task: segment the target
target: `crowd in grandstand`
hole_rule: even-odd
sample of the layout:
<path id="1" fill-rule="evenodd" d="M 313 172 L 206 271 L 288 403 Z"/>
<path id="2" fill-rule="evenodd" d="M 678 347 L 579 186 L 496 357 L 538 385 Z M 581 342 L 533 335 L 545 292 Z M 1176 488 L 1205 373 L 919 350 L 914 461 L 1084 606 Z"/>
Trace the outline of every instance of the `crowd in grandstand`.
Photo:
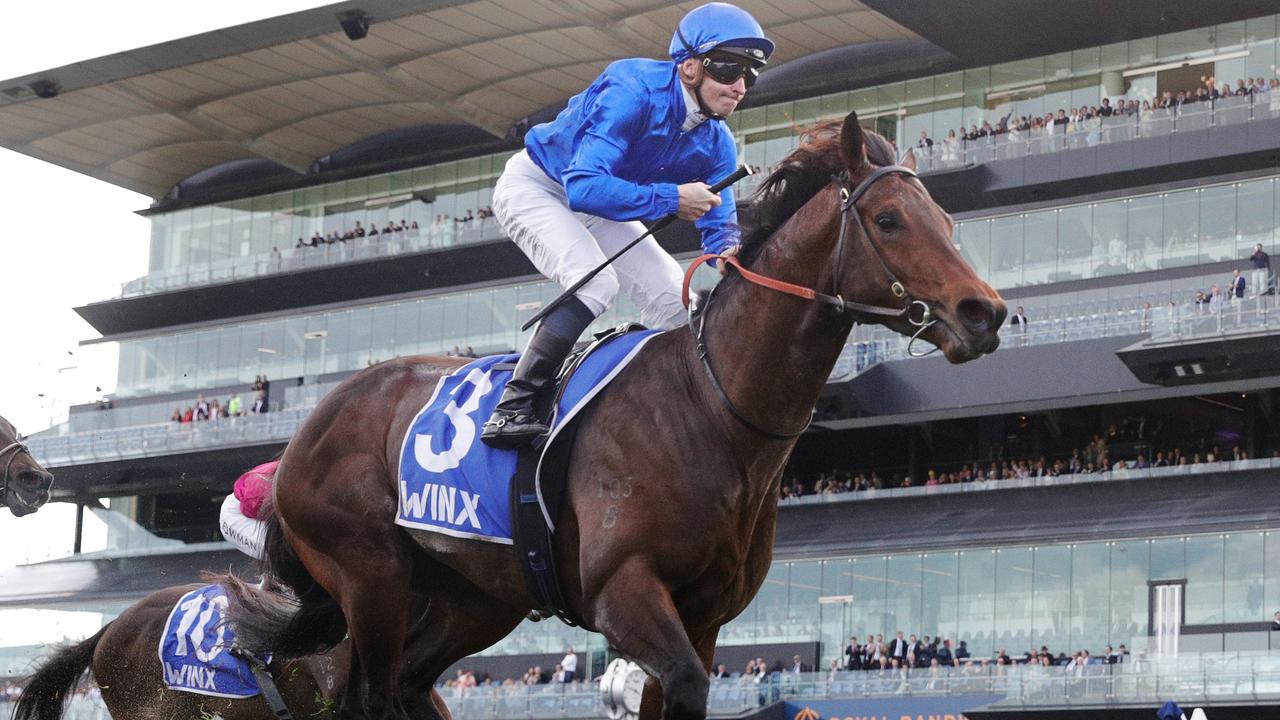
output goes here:
<path id="1" fill-rule="evenodd" d="M 1186 443 L 1193 448 L 1188 452 L 1180 445 L 1171 445 L 1159 450 L 1151 438 L 1159 438 L 1159 431 L 1149 428 L 1147 418 L 1127 418 L 1118 423 L 1112 423 L 1106 432 L 1098 433 L 1085 445 L 1051 458 L 1048 454 L 1021 454 L 1001 448 L 998 456 L 983 460 L 941 464 L 927 469 L 924 476 L 915 478 L 902 471 L 886 471 L 884 476 L 874 469 L 831 469 L 803 479 L 789 468 L 780 486 L 783 499 L 809 495 L 826 495 L 882 489 L 1021 479 L 1025 478 L 1102 473 L 1111 471 L 1196 466 L 1208 463 L 1250 460 L 1249 452 L 1237 444 L 1225 453 L 1211 442 L 1213 432 L 1203 433 L 1208 438 L 1192 439 Z M 1280 457 L 1280 451 L 1273 451 L 1272 457 Z M 1114 447 L 1118 443 L 1124 446 L 1122 450 Z"/>
<path id="2" fill-rule="evenodd" d="M 246 406 L 238 393 L 233 393 L 224 404 L 216 398 L 206 399 L 203 393 L 198 393 L 193 404 L 188 406 L 184 410 L 180 407 L 174 409 L 169 421 L 180 424 L 186 424 L 269 412 L 270 394 L 270 381 L 263 375 L 258 375 L 249 390 L 253 395 L 252 403 Z"/>
<path id="3" fill-rule="evenodd" d="M 359 220 L 353 228 L 340 231 L 334 230 L 324 233 L 318 230 L 309 238 L 299 237 L 294 245 L 295 249 L 312 248 L 355 241 L 363 238 L 376 239 L 405 235 L 422 235 L 422 229 L 417 221 L 402 219 L 398 221 L 388 221 L 381 231 L 374 225 L 366 229 Z M 453 217 L 448 214 L 437 214 L 425 233 L 428 237 L 439 240 L 445 245 L 450 244 L 456 232 L 474 227 L 483 227 L 493 216 L 493 211 L 489 206 L 476 211 L 469 209 L 461 216 Z M 272 257 L 279 257 L 279 248 L 273 248 Z"/>
<path id="4" fill-rule="evenodd" d="M 1238 80 L 1234 89 L 1228 84 L 1218 85 L 1215 78 L 1206 76 L 1198 87 L 1175 93 L 1167 90 L 1154 99 L 1144 99 L 1117 97 L 1113 102 L 1107 98 L 1101 99 L 1101 105 L 1081 106 L 1048 113 L 1043 117 L 1022 115 L 1015 118 L 1012 112 L 994 121 L 986 120 L 981 125 L 971 124 L 967 130 L 963 127 L 949 131 L 945 138 L 936 142 L 923 130 L 916 149 L 928 154 L 938 153 L 945 159 L 958 160 L 962 144 L 990 137 L 1004 136 L 1011 141 L 1048 135 L 1052 133 L 1068 133 L 1097 126 L 1103 118 L 1137 116 L 1141 120 L 1145 114 L 1158 110 L 1181 110 L 1184 106 L 1231 97 L 1253 98 L 1255 102 L 1265 100 L 1280 106 L 1280 80 L 1259 77 Z"/>

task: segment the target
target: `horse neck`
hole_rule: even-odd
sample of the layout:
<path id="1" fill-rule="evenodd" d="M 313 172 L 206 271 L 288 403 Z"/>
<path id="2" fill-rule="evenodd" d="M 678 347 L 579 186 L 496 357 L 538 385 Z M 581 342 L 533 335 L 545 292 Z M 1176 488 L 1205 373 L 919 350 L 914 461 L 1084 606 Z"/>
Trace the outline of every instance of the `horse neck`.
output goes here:
<path id="1" fill-rule="evenodd" d="M 807 422 L 852 327 L 852 319 L 835 311 L 832 307 L 775 291 L 737 278 L 732 292 L 717 298 L 707 317 L 705 334 L 713 368 L 727 396 L 742 414 L 773 432 L 795 431 Z M 749 268 L 754 272 L 822 292 L 832 292 L 832 259 L 840 218 L 833 191 L 825 190 L 798 211 L 766 244 Z M 739 423 L 739 430 L 755 434 Z"/>

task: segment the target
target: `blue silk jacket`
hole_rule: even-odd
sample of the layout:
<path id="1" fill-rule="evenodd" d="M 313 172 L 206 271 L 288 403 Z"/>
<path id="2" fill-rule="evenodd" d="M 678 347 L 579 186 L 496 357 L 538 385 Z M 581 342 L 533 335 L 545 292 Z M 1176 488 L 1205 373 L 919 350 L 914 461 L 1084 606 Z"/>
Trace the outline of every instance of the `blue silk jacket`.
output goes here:
<path id="1" fill-rule="evenodd" d="M 675 63 L 668 61 L 630 59 L 613 62 L 585 91 L 573 97 L 555 120 L 529 129 L 524 142 L 531 157 L 548 175 L 564 187 L 572 210 L 618 221 L 653 220 L 676 212 L 678 205 L 677 185 L 697 181 L 713 184 L 732 173 L 737 167 L 737 150 L 731 134 L 722 121 L 705 120 L 688 132 L 680 131 L 688 110 Z M 733 188 L 723 191 L 721 204 L 697 220 L 705 252 L 719 252 L 740 242 Z"/>

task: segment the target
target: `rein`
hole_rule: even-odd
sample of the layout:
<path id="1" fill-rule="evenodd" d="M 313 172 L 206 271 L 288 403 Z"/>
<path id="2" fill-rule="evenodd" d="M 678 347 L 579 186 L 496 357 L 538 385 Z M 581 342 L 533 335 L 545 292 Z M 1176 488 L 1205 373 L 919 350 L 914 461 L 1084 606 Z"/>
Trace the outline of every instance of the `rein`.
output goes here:
<path id="1" fill-rule="evenodd" d="M 841 220 L 836 250 L 836 275 L 833 280 L 833 293 L 826 293 L 759 274 L 745 268 L 735 256 L 705 254 L 697 258 L 685 272 L 682 288 L 682 303 L 690 309 L 690 287 L 693 274 L 699 266 L 713 260 L 723 261 L 732 267 L 747 281 L 774 291 L 831 306 L 839 313 L 851 313 L 857 322 L 881 323 L 897 319 L 901 319 L 918 328 L 911 338 L 907 351 L 915 358 L 930 354 L 938 348 L 918 355 L 910 349 L 922 333 L 937 322 L 928 303 L 912 297 L 888 266 L 856 208 L 856 203 L 876 181 L 890 174 L 917 176 L 910 168 L 898 165 L 877 167 L 850 192 L 845 185 L 847 173 L 832 179 L 841 186 Z M 839 292 L 845 242 L 850 215 L 856 218 L 859 229 L 888 280 L 890 293 L 903 301 L 903 307 L 891 308 L 846 300 Z M 753 431 L 773 439 L 791 439 L 803 434 L 812 423 L 812 415 L 798 430 L 777 432 L 765 428 L 745 416 L 728 397 L 711 366 L 704 333 L 707 307 L 703 307 L 695 332 L 697 352 L 714 389 L 733 417 Z M 708 307 L 718 284 L 709 292 L 706 301 Z M 915 307 L 920 309 L 919 319 L 911 317 Z"/>
<path id="2" fill-rule="evenodd" d="M 6 463 L 0 487 L 0 504 L 7 503 L 7 499 L 9 492 L 11 466 L 14 460 L 21 454 L 25 453 L 31 455 L 26 446 L 20 441 L 16 441 L 0 449 L 0 458 L 14 450 Z"/>

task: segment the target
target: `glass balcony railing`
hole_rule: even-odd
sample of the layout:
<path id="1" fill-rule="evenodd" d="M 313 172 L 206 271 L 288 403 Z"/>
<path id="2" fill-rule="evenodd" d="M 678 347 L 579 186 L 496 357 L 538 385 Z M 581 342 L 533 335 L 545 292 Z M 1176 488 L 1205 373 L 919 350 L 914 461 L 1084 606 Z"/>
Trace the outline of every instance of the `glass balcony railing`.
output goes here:
<path id="1" fill-rule="evenodd" d="M 443 225 L 363 237 L 350 240 L 280 249 L 280 252 L 223 259 L 212 263 L 152 272 L 145 276 L 123 284 L 120 297 L 127 298 L 178 289 L 230 282 L 272 275 L 298 272 L 327 266 L 373 260 L 501 239 L 506 237 L 493 219 L 478 219 L 469 223 Z"/>
<path id="2" fill-rule="evenodd" d="M 1280 93 L 1272 92 L 1252 96 L 1228 97 L 1215 101 L 1183 104 L 1179 109 L 1160 109 L 1051 127 L 1043 131 L 1013 131 L 974 140 L 936 139 L 931 150 L 915 149 L 921 172 L 941 171 L 1002 160 L 1044 154 L 1260 120 L 1280 118 Z M 491 217 L 464 223 L 448 221 L 444 224 L 315 246 L 280 248 L 278 252 L 248 255 L 153 272 L 122 285 L 121 297 L 130 297 L 343 264 L 502 239 L 506 236 Z M 763 173 L 742 180 L 738 188 L 738 197 L 747 198 L 767 175 Z M 798 138 L 791 138 L 789 147 L 793 147 Z"/>
<path id="3" fill-rule="evenodd" d="M 336 383 L 306 386 L 286 411 L 185 424 L 170 422 L 30 437 L 30 447 L 43 463 L 54 466 L 187 452 L 191 449 L 287 440 L 312 408 Z M 1025 332 L 1005 327 L 1000 352 L 1017 348 L 1117 336 L 1150 334 L 1153 340 L 1174 342 L 1251 333 L 1280 331 L 1280 311 L 1267 295 L 1215 307 L 1190 305 L 1160 308 L 1062 314 L 1032 323 Z M 881 330 L 873 330 L 874 338 L 845 344 L 827 381 L 846 382 L 879 362 L 910 359 L 907 338 Z M 156 405 L 157 413 L 163 413 L 169 406 L 168 401 Z"/>
<path id="4" fill-rule="evenodd" d="M 921 172 L 938 171 L 991 162 L 1173 134 L 1253 121 L 1280 118 L 1280 94 L 1270 92 L 1257 95 L 1228 97 L 1213 101 L 1186 103 L 1176 109 L 1158 109 L 1143 111 L 1130 115 L 1091 119 L 1082 122 L 1048 127 L 1042 130 L 1012 131 L 971 140 L 936 139 L 931 150 L 915 149 Z"/>

